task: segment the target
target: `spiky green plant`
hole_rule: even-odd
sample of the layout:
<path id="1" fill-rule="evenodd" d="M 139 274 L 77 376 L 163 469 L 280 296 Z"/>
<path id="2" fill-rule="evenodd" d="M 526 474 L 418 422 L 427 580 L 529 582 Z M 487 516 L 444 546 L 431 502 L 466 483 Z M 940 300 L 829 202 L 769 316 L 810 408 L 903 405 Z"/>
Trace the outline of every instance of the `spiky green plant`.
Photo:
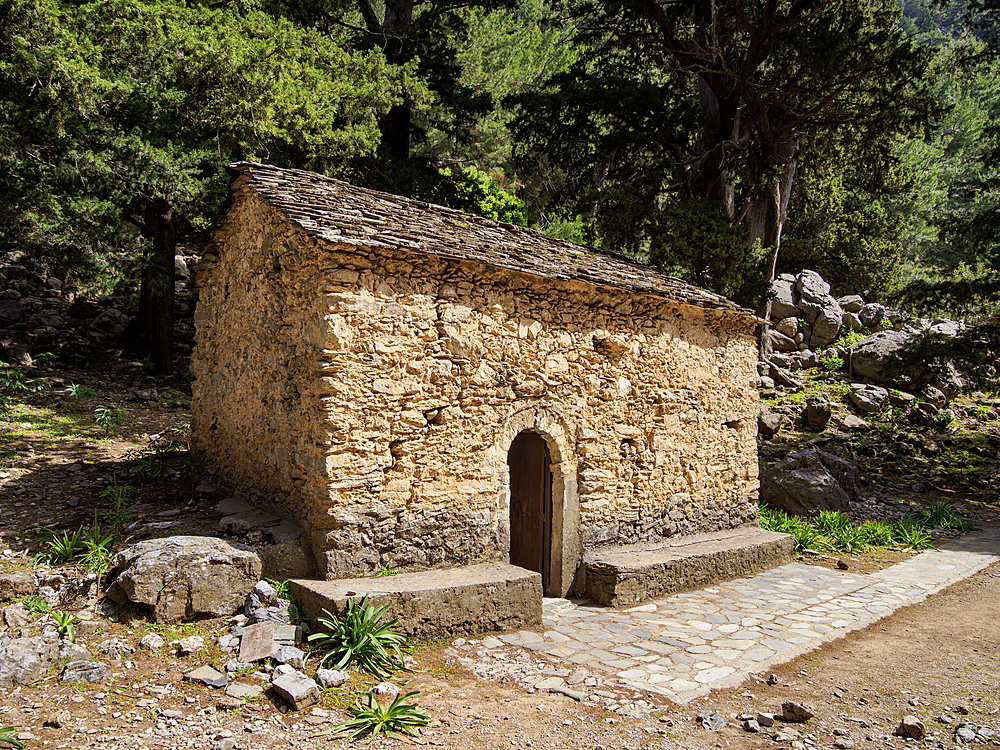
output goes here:
<path id="1" fill-rule="evenodd" d="M 53 614 L 58 634 L 67 638 L 71 643 L 75 643 L 75 632 L 73 624 L 77 618 L 72 613 L 64 612 L 53 612 Z"/>
<path id="2" fill-rule="evenodd" d="M 83 549 L 81 534 L 81 528 L 76 530 L 59 532 L 50 529 L 44 530 L 50 535 L 45 544 L 45 549 L 35 557 L 37 561 L 52 565 L 72 561 Z"/>
<path id="3" fill-rule="evenodd" d="M 893 539 L 896 546 L 905 551 L 920 550 L 930 548 L 935 548 L 929 537 L 922 533 L 922 529 L 915 527 L 903 522 L 897 522 L 893 527 Z"/>
<path id="4" fill-rule="evenodd" d="M 349 718 L 334 728 L 335 734 L 345 734 L 353 739 L 369 736 L 373 739 L 380 734 L 393 738 L 401 738 L 405 735 L 416 736 L 419 728 L 428 725 L 428 716 L 424 710 L 412 703 L 403 702 L 419 693 L 415 692 L 397 695 L 389 704 L 381 705 L 371 694 L 367 698 L 367 702 L 363 699 L 356 702 L 355 706 L 348 709 Z"/>
<path id="5" fill-rule="evenodd" d="M 390 629 L 398 623 L 396 619 L 382 622 L 389 608 L 387 604 L 376 608 L 365 595 L 361 600 L 349 599 L 346 612 L 343 617 L 336 617 L 326 610 L 317 619 L 324 631 L 309 635 L 309 641 L 317 644 L 325 653 L 318 666 L 324 667 L 332 663 L 334 669 L 343 669 L 355 663 L 357 668 L 381 679 L 388 677 L 397 669 L 405 670 L 404 653 L 406 646 L 406 637 Z"/>
<path id="6" fill-rule="evenodd" d="M 16 726 L 9 726 L 0 728 L 0 743 L 6 744 L 22 750 L 25 746 L 23 742 L 16 737 L 15 732 L 17 728 Z"/>

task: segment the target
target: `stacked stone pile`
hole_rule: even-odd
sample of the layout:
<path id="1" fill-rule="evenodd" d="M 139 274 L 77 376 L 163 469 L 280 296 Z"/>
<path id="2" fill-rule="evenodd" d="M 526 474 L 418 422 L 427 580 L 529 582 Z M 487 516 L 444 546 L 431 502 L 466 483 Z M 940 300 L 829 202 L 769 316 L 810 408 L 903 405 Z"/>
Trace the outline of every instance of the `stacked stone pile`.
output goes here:
<path id="1" fill-rule="evenodd" d="M 121 300 L 104 295 L 88 296 L 38 262 L 24 259 L 0 266 L 0 361 L 29 367 L 39 354 L 50 353 L 60 356 L 72 355 L 75 361 L 102 359 L 105 351 L 119 345 L 133 321 Z M 194 295 L 191 283 L 192 276 L 184 257 L 177 256 L 175 266 L 176 284 L 175 316 L 182 321 L 193 316 Z M 178 349 L 185 354 L 191 349 L 189 326 L 180 325 L 181 340 L 177 342 Z"/>
<path id="2" fill-rule="evenodd" d="M 758 364 L 759 383 L 765 398 L 804 387 L 795 372 L 819 368 L 848 371 L 853 381 L 846 405 L 832 404 L 822 396 L 811 397 L 806 407 L 772 411 L 762 406 L 759 416 L 759 434 L 769 438 L 782 427 L 801 420 L 812 430 L 823 430 L 831 420 L 844 431 L 867 430 L 865 418 L 893 407 L 904 408 L 913 423 L 926 423 L 936 418 L 946 425 L 951 415 L 946 408 L 964 385 L 956 368 L 928 383 L 918 365 L 908 367 L 909 384 L 919 384 L 912 393 L 900 389 L 907 386 L 897 380 L 898 358 L 904 346 L 915 336 L 927 332 L 955 337 L 964 327 L 957 321 L 923 319 L 864 300 L 859 294 L 833 298 L 829 285 L 815 271 L 805 270 L 797 275 L 783 274 L 773 282 L 768 335 L 771 353 Z M 844 343 L 848 331 L 858 334 L 851 343 Z"/>

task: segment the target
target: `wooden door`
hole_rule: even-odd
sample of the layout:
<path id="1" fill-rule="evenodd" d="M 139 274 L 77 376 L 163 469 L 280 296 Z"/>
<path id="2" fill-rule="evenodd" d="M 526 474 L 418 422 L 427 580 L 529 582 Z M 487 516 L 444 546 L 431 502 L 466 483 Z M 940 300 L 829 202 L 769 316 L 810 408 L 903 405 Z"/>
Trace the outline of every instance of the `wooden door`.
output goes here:
<path id="1" fill-rule="evenodd" d="M 541 434 L 526 431 L 519 434 L 512 443 L 508 455 L 510 482 L 510 563 L 542 574 L 543 590 L 548 593 L 551 550 L 552 506 L 552 482 L 549 450 Z"/>

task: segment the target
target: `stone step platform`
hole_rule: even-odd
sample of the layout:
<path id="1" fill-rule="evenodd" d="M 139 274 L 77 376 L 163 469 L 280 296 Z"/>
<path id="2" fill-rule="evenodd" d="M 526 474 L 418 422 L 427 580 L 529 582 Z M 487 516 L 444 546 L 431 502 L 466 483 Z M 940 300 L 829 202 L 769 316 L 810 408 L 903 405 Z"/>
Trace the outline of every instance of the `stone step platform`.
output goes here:
<path id="1" fill-rule="evenodd" d="M 542 579 L 539 573 L 505 563 L 489 563 L 455 568 L 432 570 L 381 577 L 322 581 L 297 579 L 289 581 L 289 589 L 300 609 L 315 628 L 323 609 L 338 617 L 346 611 L 348 599 L 359 599 L 366 594 L 375 606 L 389 605 L 389 617 L 399 620 L 393 630 L 416 638 L 432 638 L 458 633 L 470 634 L 514 630 L 540 630 L 542 625 Z"/>
<path id="2" fill-rule="evenodd" d="M 727 531 L 678 537 L 652 543 L 595 549 L 584 556 L 585 580 L 585 596 L 601 606 L 624 606 L 681 592 L 704 588 L 721 582 L 752 575 L 791 562 L 795 539 L 789 535 L 763 530 L 756 527 L 742 527 Z"/>

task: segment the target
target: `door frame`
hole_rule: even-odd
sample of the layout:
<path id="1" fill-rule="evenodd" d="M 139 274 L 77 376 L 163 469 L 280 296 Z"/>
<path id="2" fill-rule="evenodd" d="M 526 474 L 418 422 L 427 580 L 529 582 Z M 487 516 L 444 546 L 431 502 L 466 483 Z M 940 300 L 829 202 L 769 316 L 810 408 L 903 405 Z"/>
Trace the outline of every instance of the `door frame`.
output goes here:
<path id="1" fill-rule="evenodd" d="M 510 479 L 507 459 L 511 443 L 518 434 L 525 431 L 537 432 L 542 438 L 549 449 L 551 481 L 551 536 L 548 566 L 549 585 L 543 592 L 546 597 L 566 597 L 574 588 L 582 555 L 579 500 L 576 480 L 577 468 L 571 430 L 561 415 L 544 407 L 523 405 L 504 421 L 494 448 L 494 464 L 497 468 L 499 484 L 496 513 L 496 530 L 500 552 L 509 560 L 510 546 Z"/>

